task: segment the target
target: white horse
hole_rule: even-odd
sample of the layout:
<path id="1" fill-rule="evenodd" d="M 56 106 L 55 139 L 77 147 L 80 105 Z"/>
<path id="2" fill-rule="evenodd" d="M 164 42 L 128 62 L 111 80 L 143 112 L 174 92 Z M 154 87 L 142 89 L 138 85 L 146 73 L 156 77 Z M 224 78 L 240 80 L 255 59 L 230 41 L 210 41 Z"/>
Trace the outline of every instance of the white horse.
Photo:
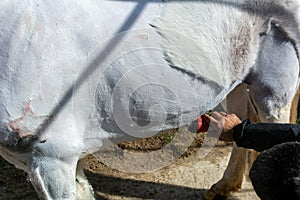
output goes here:
<path id="1" fill-rule="evenodd" d="M 191 123 L 200 115 L 213 108 L 219 103 L 238 85 L 242 83 L 249 84 L 251 95 L 262 121 L 287 121 L 289 104 L 294 96 L 298 84 L 299 64 L 299 1 L 273 1 L 269 0 L 243 1 L 228 0 L 224 1 L 128 1 L 80 0 L 73 1 L 61 0 L 46 1 L 32 0 L 21 1 L 7 0 L 0 2 L 0 65 L 1 69 L 0 82 L 0 153 L 7 160 L 28 173 L 30 179 L 40 199 L 93 199 L 92 191 L 84 174 L 79 160 L 105 146 L 135 138 L 151 136 L 162 130 L 185 126 L 193 127 Z M 218 194 L 226 194 L 236 188 L 235 181 L 225 177 L 205 195 L 209 199 Z"/>

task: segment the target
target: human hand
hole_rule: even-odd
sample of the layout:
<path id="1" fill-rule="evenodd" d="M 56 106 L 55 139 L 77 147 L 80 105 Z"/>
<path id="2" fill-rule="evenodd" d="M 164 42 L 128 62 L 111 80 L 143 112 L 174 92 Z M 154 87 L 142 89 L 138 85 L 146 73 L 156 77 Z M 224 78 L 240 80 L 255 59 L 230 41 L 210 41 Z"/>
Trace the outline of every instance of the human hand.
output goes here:
<path id="1" fill-rule="evenodd" d="M 208 133 L 208 135 L 212 137 L 216 137 L 223 141 L 229 142 L 233 142 L 233 128 L 237 125 L 241 123 L 241 120 L 234 114 L 228 114 L 221 112 L 213 112 L 210 116 L 206 114 L 202 116 L 202 120 L 209 124 Z"/>

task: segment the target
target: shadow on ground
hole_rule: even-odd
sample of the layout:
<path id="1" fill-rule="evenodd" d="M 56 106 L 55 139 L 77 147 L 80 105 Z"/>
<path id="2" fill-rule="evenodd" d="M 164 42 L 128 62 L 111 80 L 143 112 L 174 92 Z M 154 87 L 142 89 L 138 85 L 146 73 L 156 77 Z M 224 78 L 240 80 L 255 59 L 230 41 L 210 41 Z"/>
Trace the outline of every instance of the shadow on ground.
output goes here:
<path id="1" fill-rule="evenodd" d="M 176 200 L 188 199 L 192 200 L 195 199 L 200 200 L 201 196 L 206 190 L 202 189 L 197 189 L 161 183 L 151 182 L 129 179 L 125 179 L 114 177 L 97 174 L 89 171 L 86 174 L 95 191 L 95 195 L 97 200 L 104 200 L 108 199 L 107 195 L 113 196 L 117 199 L 127 198 L 130 199 L 148 199 L 167 200 L 172 199 Z"/>
<path id="2" fill-rule="evenodd" d="M 177 200 L 187 199 L 191 200 L 196 199 L 201 199 L 201 195 L 205 190 L 179 186 L 161 183 L 150 182 L 130 179 L 126 179 L 118 178 L 88 171 L 86 171 L 86 174 L 95 191 L 95 196 L 97 200 L 118 199 L 139 199 L 149 199 L 166 200 L 172 199 Z M 13 165 L 7 163 L 4 159 L 0 157 L 0 168 L 1 172 L 0 181 L 0 200 L 36 200 L 38 199 L 33 188 L 27 178 L 26 173 L 21 170 L 16 169 Z"/>

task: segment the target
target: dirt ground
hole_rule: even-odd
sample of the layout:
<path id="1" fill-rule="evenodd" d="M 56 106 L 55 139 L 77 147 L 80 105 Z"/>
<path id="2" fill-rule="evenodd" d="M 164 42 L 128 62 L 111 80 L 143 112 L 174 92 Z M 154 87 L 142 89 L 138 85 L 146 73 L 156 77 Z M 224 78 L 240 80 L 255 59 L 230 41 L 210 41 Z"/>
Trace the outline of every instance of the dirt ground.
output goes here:
<path id="1" fill-rule="evenodd" d="M 95 191 L 96 200 L 137 200 L 154 199 L 161 200 L 178 199 L 197 200 L 201 199 L 201 194 L 213 184 L 221 178 L 228 162 L 232 146 L 219 141 L 205 158 L 201 153 L 205 147 L 200 148 L 204 138 L 201 134 L 195 140 L 193 136 L 184 135 L 180 138 L 175 132 L 167 132 L 157 137 L 131 142 L 123 143 L 111 148 L 104 149 L 99 153 L 87 157 L 86 162 L 86 174 Z M 27 179 L 25 173 L 16 169 L 1 158 L 0 161 L 0 200 L 15 200 L 19 199 L 26 200 L 35 200 L 37 197 L 30 183 Z M 242 190 L 233 194 L 229 199 L 232 200 L 236 199 L 253 200 L 259 199 L 254 192 L 250 182 L 244 181 Z M 193 141 L 189 146 L 187 151 L 178 147 L 186 147 L 177 141 L 182 141 L 183 137 Z"/>

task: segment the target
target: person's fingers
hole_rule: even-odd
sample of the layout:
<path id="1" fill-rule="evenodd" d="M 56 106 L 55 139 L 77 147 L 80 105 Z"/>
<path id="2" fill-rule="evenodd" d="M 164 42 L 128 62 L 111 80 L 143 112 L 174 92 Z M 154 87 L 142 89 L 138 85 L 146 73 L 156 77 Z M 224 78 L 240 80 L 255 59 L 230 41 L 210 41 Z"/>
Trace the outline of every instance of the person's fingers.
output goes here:
<path id="1" fill-rule="evenodd" d="M 209 116 L 210 123 L 216 123 L 214 124 L 218 123 L 219 119 L 218 121 L 219 116 L 215 116 L 211 115 L 213 116 Z"/>
<path id="2" fill-rule="evenodd" d="M 203 118 L 201 119 L 208 123 L 210 123 L 210 119 L 211 119 L 210 115 L 206 114 L 205 114 L 201 116 Z"/>
<path id="3" fill-rule="evenodd" d="M 212 113 L 211 117 L 218 121 L 220 121 L 224 119 L 224 117 L 221 113 L 217 112 L 212 112 Z"/>
<path id="4" fill-rule="evenodd" d="M 215 124 L 218 123 L 218 120 L 217 120 L 213 118 L 212 119 L 211 117 L 210 122 Z"/>
<path id="5" fill-rule="evenodd" d="M 221 115 L 225 117 L 228 115 L 226 112 L 220 112 Z"/>
<path id="6" fill-rule="evenodd" d="M 242 121 L 234 114 L 228 114 L 227 117 L 229 120 L 235 123 L 239 123 Z"/>
<path id="7" fill-rule="evenodd" d="M 211 113 L 211 117 L 216 119 L 221 117 L 220 113 L 214 111 L 214 112 Z"/>
<path id="8" fill-rule="evenodd" d="M 216 129 L 218 126 L 219 130 L 220 128 L 222 129 L 224 125 L 225 118 L 221 113 L 217 112 L 213 112 L 211 116 L 211 124 L 215 124 L 213 125 Z"/>

